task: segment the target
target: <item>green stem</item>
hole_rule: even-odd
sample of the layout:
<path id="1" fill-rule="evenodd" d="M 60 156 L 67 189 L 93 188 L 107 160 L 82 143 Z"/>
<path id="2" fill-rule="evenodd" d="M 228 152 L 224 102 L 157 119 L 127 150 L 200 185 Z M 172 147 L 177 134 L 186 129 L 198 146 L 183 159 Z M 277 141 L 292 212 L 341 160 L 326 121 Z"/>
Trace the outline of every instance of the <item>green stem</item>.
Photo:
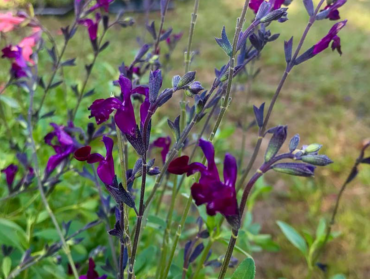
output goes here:
<path id="1" fill-rule="evenodd" d="M 77 111 L 84 95 L 84 93 L 86 86 L 92 71 L 93 66 L 94 67 L 97 57 L 98 57 L 100 48 L 104 37 L 106 33 L 106 30 L 104 30 L 98 44 L 97 49 L 98 50 L 94 51 L 94 55 L 92 63 L 90 64 L 90 68 L 88 72 L 87 70 L 87 74 L 83 84 L 82 88 L 79 93 L 80 93 L 78 97 L 77 104 L 72 114 L 71 120 L 73 121 L 77 113 Z"/>
<path id="2" fill-rule="evenodd" d="M 197 18 L 197 16 L 199 5 L 200 0 L 195 0 L 194 5 L 193 13 L 191 14 L 191 18 L 190 25 L 188 42 L 186 51 L 185 52 L 185 62 L 184 60 L 185 68 L 185 75 L 189 70 L 191 49 L 194 31 Z M 180 130 L 181 132 L 184 128 L 186 123 L 186 94 L 187 93 L 183 92 L 182 99 L 180 106 L 181 106 L 180 126 Z"/>
<path id="3" fill-rule="evenodd" d="M 36 112 L 36 115 L 40 115 L 39 114 L 43 106 L 46 96 L 50 89 L 52 84 L 61 62 L 63 56 L 67 47 L 68 43 L 71 40 L 69 39 L 65 40 L 65 41 L 60 54 L 58 58 L 57 62 L 54 66 L 54 68 L 52 74 L 46 87 L 44 91 L 44 93 L 41 99 L 39 108 L 38 109 Z M 73 24 L 71 29 L 69 30 L 73 30 L 76 26 L 77 24 L 76 20 Z"/>
<path id="4" fill-rule="evenodd" d="M 32 91 L 28 94 L 30 94 L 30 102 L 28 112 L 28 127 L 29 139 L 31 144 L 32 152 L 32 158 L 34 165 L 33 164 L 36 179 L 42 201 L 46 210 L 54 225 L 62 243 L 62 247 L 67 257 L 75 278 L 80 279 L 70 251 L 69 247 L 66 242 L 55 216 L 51 208 L 50 207 L 46 197 L 44 191 L 41 181 L 40 174 L 40 170 L 38 164 L 36 149 L 36 145 L 33 137 L 32 118 L 32 110 L 33 106 L 34 92 Z"/>
<path id="5" fill-rule="evenodd" d="M 164 274 L 160 277 L 163 279 L 166 279 L 172 262 L 175 252 L 178 242 L 185 224 L 186 219 L 190 209 L 192 203 L 192 199 L 191 195 L 189 195 L 185 209 L 183 213 L 180 225 L 179 225 L 177 230 L 175 239 L 171 250 L 169 259 L 168 259 Z"/>
<path id="6" fill-rule="evenodd" d="M 352 180 L 352 175 L 357 172 L 357 169 L 364 157 L 365 150 L 370 146 L 370 143 L 366 143 L 361 150 L 360 154 L 356 160 L 349 174 L 344 183 L 343 183 L 337 196 L 335 204 L 327 230 L 325 236 L 323 244 L 317 252 L 313 260 L 312 261 L 313 264 L 317 262 L 325 248 L 326 245 L 329 239 L 331 233 L 332 227 L 335 223 L 336 215 L 337 215 L 341 199 L 345 190 L 346 190 L 347 186 Z"/>
<path id="7" fill-rule="evenodd" d="M 97 186 L 99 197 L 101 202 L 102 208 L 105 214 L 108 215 L 108 212 L 106 212 L 106 209 L 104 205 L 104 198 L 101 186 L 99 182 L 98 178 L 94 164 L 92 166 L 94 176 L 95 184 L 96 188 Z M 111 235 L 110 234 L 106 234 L 108 235 L 108 240 L 112 256 L 112 257 L 116 270 L 118 270 L 118 262 L 117 257 L 115 252 L 114 243 Z M 109 223 L 108 219 L 104 219 L 105 223 L 106 231 L 109 231 L 110 229 Z"/>
<path id="8" fill-rule="evenodd" d="M 203 264 L 206 260 L 208 254 L 211 249 L 214 242 L 213 238 L 212 240 L 211 238 L 208 242 L 207 246 L 205 247 L 203 251 L 200 259 L 196 269 L 192 278 L 197 279 L 195 278 L 199 278 L 199 274 L 202 269 L 204 268 Z"/>
<path id="9" fill-rule="evenodd" d="M 155 215 L 158 215 L 160 208 L 161 202 L 162 204 L 163 197 L 167 187 L 168 178 L 169 176 L 167 175 L 164 181 L 163 188 L 163 189 L 159 198 L 157 206 L 155 211 Z"/>
<path id="10" fill-rule="evenodd" d="M 162 253 L 160 257 L 159 267 L 157 270 L 157 276 L 159 276 L 159 278 L 162 278 L 164 274 L 167 260 L 167 253 L 169 240 L 170 230 L 171 229 L 173 212 L 175 205 L 176 195 L 175 195 L 177 187 L 177 176 L 173 174 L 173 184 L 172 191 L 171 202 L 166 219 L 166 227 L 163 238 L 161 249 Z"/>

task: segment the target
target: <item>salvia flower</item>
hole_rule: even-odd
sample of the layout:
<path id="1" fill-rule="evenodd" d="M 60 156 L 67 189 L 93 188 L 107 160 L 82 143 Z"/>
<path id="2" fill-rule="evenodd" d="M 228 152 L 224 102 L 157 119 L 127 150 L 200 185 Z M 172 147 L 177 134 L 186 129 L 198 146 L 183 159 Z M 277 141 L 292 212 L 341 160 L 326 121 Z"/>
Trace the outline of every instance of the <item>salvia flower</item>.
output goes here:
<path id="1" fill-rule="evenodd" d="M 18 170 L 18 166 L 14 164 L 11 164 L 5 168 L 1 170 L 1 173 L 4 173 L 6 178 L 7 185 L 9 189 L 9 191 L 12 187 L 15 177 L 16 174 Z"/>
<path id="2" fill-rule="evenodd" d="M 340 41 L 340 37 L 337 35 L 340 30 L 346 25 L 347 21 L 347 20 L 336 23 L 329 31 L 328 34 L 324 37 L 315 45 L 313 50 L 313 54 L 316 55 L 324 50 L 329 47 L 330 43 L 332 42 L 331 46 L 332 50 L 337 50 L 339 54 L 342 54 Z"/>
<path id="3" fill-rule="evenodd" d="M 76 144 L 70 135 L 66 131 L 64 126 L 60 126 L 54 123 L 49 123 L 54 129 L 54 131 L 47 134 L 44 138 L 45 143 L 50 146 L 54 148 L 56 154 L 50 157 L 48 161 L 46 169 L 47 173 L 51 173 L 54 169 L 66 159 L 68 158 L 70 154 L 74 152 L 76 148 Z M 73 127 L 73 123 L 69 123 L 69 127 Z M 57 138 L 57 142 L 54 144 L 54 138 Z"/>
<path id="4" fill-rule="evenodd" d="M 21 17 L 13 16 L 12 12 L 9 12 L 5 13 L 0 13 L 0 32 L 7 32 L 11 31 L 17 26 L 21 24 L 25 19 L 26 18 Z"/>
<path id="5" fill-rule="evenodd" d="M 151 146 L 154 147 L 162 148 L 161 152 L 162 162 L 165 163 L 167 155 L 169 151 L 171 143 L 171 139 L 168 135 L 167 137 L 160 137 L 158 138 L 154 141 L 153 142 Z"/>
<path id="6" fill-rule="evenodd" d="M 16 79 L 24 77 L 28 76 L 27 75 L 28 66 L 26 61 L 22 53 L 22 49 L 20 46 L 16 46 L 8 45 L 2 49 L 2 58 L 7 58 L 12 61 L 13 61 L 11 67 L 10 72 L 12 76 Z"/>
<path id="7" fill-rule="evenodd" d="M 114 142 L 110 137 L 103 136 L 103 141 L 105 145 L 106 151 L 106 155 L 104 158 L 100 153 L 95 153 L 91 154 L 91 147 L 87 146 L 77 149 L 74 154 L 74 158 L 80 161 L 86 161 L 90 164 L 99 163 L 97 168 L 97 172 L 99 177 L 104 183 L 108 185 L 112 185 L 114 181 L 115 174 L 114 169 L 114 162 L 112 154 Z"/>
<path id="8" fill-rule="evenodd" d="M 95 10 L 100 8 L 104 8 L 105 12 L 108 12 L 108 10 L 110 3 L 111 3 L 115 0 L 98 0 L 96 1 L 97 3 L 91 7 L 88 11 L 89 12 L 91 12 Z"/>
<path id="9" fill-rule="evenodd" d="M 214 148 L 211 142 L 200 139 L 199 144 L 207 160 L 208 164 L 207 166 L 197 162 L 189 164 L 189 156 L 183 156 L 171 161 L 167 172 L 180 175 L 185 173 L 189 176 L 199 171 L 201 175 L 199 183 L 194 183 L 191 188 L 191 194 L 197 205 L 207 204 L 207 214 L 212 216 L 219 212 L 226 217 L 234 217 L 239 215 L 237 200 L 236 196 L 235 185 L 237 174 L 237 166 L 235 158 L 229 154 L 225 154 L 224 165 L 224 181 L 221 182 L 214 158 Z"/>
<path id="10" fill-rule="evenodd" d="M 103 275 L 99 277 L 99 275 L 95 270 L 96 265 L 95 264 L 94 260 L 91 258 L 89 258 L 89 265 L 88 270 L 86 275 L 83 275 L 79 276 L 79 279 L 106 279 L 107 277 L 107 275 Z"/>
<path id="11" fill-rule="evenodd" d="M 171 34 L 166 40 L 166 44 L 167 44 L 171 52 L 172 51 L 175 49 L 175 48 L 177 44 L 181 39 L 183 35 L 183 32 L 182 32 L 175 34 Z"/>
<path id="12" fill-rule="evenodd" d="M 42 32 L 40 28 L 36 27 L 38 28 L 34 28 L 35 30 L 35 32 L 31 35 L 22 39 L 18 46 L 21 47 L 22 51 L 22 55 L 26 61 L 34 63 L 33 62 L 31 59 L 31 56 L 33 52 L 33 50 L 32 48 L 36 46 L 37 42 L 40 40 Z"/>
<path id="13" fill-rule="evenodd" d="M 264 1 L 265 0 L 251 0 L 249 3 L 249 7 L 255 12 L 253 13 L 257 13 L 261 5 Z M 271 0 L 270 2 L 271 6 L 271 10 L 275 10 L 281 8 L 284 2 L 284 0 Z"/>
<path id="14" fill-rule="evenodd" d="M 93 104 L 88 108 L 91 112 L 90 118 L 94 116 L 98 125 L 104 122 L 109 119 L 110 114 L 116 109 L 116 113 L 114 117 L 116 123 L 120 130 L 126 135 L 135 136 L 137 131 L 137 126 L 135 118 L 135 114 L 133 106 L 131 100 L 131 96 L 135 93 L 137 93 L 145 96 L 145 99 L 140 108 L 141 124 L 144 124 L 149 108 L 150 104 L 149 99 L 149 91 L 148 87 L 140 86 L 132 89 L 132 84 L 130 80 L 124 76 L 120 75 L 118 82 L 121 88 L 122 98 L 123 96 L 123 103 L 117 98 L 113 97 L 105 99 L 99 99 L 93 102 Z"/>
<path id="15" fill-rule="evenodd" d="M 328 10 L 329 12 L 326 18 L 327 18 L 334 21 L 340 19 L 340 14 L 338 10 L 339 8 L 345 4 L 347 0 L 338 0 L 334 1 L 325 7 L 322 11 L 324 11 Z"/>
<path id="16" fill-rule="evenodd" d="M 91 41 L 95 41 L 97 38 L 98 26 L 101 19 L 101 17 L 100 13 L 96 13 L 95 16 L 95 21 L 94 21 L 91 19 L 85 18 L 87 19 L 81 19 L 77 22 L 87 27 L 89 35 Z"/>

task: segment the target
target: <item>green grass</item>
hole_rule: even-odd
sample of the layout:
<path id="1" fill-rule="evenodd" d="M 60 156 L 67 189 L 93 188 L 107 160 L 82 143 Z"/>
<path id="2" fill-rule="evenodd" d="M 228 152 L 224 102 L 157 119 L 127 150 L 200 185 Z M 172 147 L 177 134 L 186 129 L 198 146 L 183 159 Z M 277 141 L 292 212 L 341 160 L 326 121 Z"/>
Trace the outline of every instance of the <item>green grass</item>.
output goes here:
<path id="1" fill-rule="evenodd" d="M 343 53 L 342 57 L 328 50 L 292 71 L 276 105 L 270 125 L 287 124 L 289 138 L 298 132 L 304 144 L 316 142 L 323 144 L 323 150 L 335 163 L 324 169 L 318 169 L 314 180 L 293 179 L 279 174 L 267 175 L 266 182 L 274 188 L 270 196 L 257 202 L 253 213 L 255 222 L 261 223 L 263 233 L 270 233 L 282 249 L 278 252 L 262 252 L 253 254 L 257 267 L 257 278 L 301 278 L 306 272 L 305 260 L 297 255 L 297 250 L 284 238 L 275 221 L 280 219 L 298 229 L 314 232 L 321 216 L 329 217 L 335 201 L 335 196 L 359 152 L 359 147 L 363 139 L 369 138 L 369 112 L 370 107 L 369 90 L 370 60 L 370 21 L 369 0 L 359 1 L 352 0 L 341 11 L 341 18 L 350 20 L 340 34 Z M 361 166 L 362 171 L 356 180 L 351 183 L 343 199 L 334 229 L 343 233 L 330 243 L 322 261 L 328 264 L 330 275 L 342 273 L 351 279 L 370 278 L 367 259 L 369 255 L 369 222 L 370 176 L 367 166 Z M 194 37 L 194 49 L 200 51 L 190 69 L 197 71 L 197 80 L 209 86 L 214 77 L 213 69 L 226 63 L 227 58 L 214 41 L 214 37 L 219 37 L 224 24 L 230 38 L 234 34 L 235 18 L 239 15 L 243 0 L 201 0 L 199 14 Z M 75 121 L 83 127 L 88 121 L 86 108 L 95 98 L 104 98 L 117 89 L 112 86 L 112 80 L 117 79 L 117 68 L 123 61 L 130 63 L 137 48 L 136 37 L 144 34 L 144 16 L 134 14 L 136 25 L 126 29 L 118 29 L 108 33 L 106 39 L 112 43 L 99 57 L 87 87 L 95 89 L 95 95 L 83 101 Z M 295 0 L 289 9 L 289 21 L 283 24 L 273 23 L 271 27 L 272 31 L 281 34 L 279 39 L 267 46 L 256 66 L 261 68 L 261 72 L 253 85 L 251 104 L 269 103 L 285 67 L 283 42 L 293 35 L 296 46 L 308 19 L 301 1 Z M 83 65 L 90 62 L 92 58 L 86 30 L 81 28 L 68 47 L 64 58 L 78 57 L 78 66 L 64 70 L 66 87 L 61 86 L 51 92 L 47 99 L 44 113 L 56 108 L 56 116 L 50 120 L 59 123 L 65 122 L 67 109 L 73 107 L 75 103 L 70 86 L 82 82 L 85 74 Z M 91 208 L 95 209 L 96 204 L 81 205 L 82 201 L 96 201 L 95 193 L 90 182 L 69 173 L 64 179 L 50 199 L 59 221 L 78 218 L 81 223 L 95 218 Z M 164 84 L 170 84 L 170 76 L 183 73 L 183 58 L 193 1 L 177 2 L 176 9 L 168 14 L 164 28 L 172 26 L 175 32 L 184 31 L 184 36 L 173 55 L 172 68 Z M 235 126 L 238 119 L 252 118 L 252 107 L 245 103 L 245 91 L 233 92 L 233 100 L 227 114 L 228 119 L 222 124 L 224 128 Z M 24 130 L 16 117 L 24 111 L 23 105 L 27 98 L 25 93 L 12 88 L 4 94 L 20 100 L 18 109 L 6 107 L 7 119 L 15 135 L 21 135 Z M 82 260 L 95 245 L 94 239 L 105 238 L 104 228 L 100 228 L 87 235 L 83 244 L 74 249 L 75 257 Z M 334 22 L 322 21 L 314 25 L 310 32 L 303 49 L 310 47 L 326 34 Z M 240 132 L 238 128 L 231 138 L 215 143 L 220 149 L 219 159 L 225 149 L 237 155 L 240 148 Z M 59 27 L 68 24 L 73 18 L 43 18 L 42 21 L 52 33 L 57 34 Z M 24 205 L 30 199 L 30 195 L 1 206 L 1 217 L 5 218 L 20 205 Z M 8 152 L 6 142 L 2 137 L 0 168 L 14 161 L 14 153 Z M 35 132 L 37 142 L 42 143 L 42 137 L 50 130 L 49 119 L 41 121 Z M 51 63 L 45 52 L 41 55 L 40 72 L 48 79 Z M 36 212 L 36 206 L 30 206 L 27 212 L 12 219 L 26 229 L 26 217 Z M 52 151 L 38 145 L 40 162 L 43 167 Z M 251 151 L 256 140 L 256 130 L 251 130 L 247 142 L 247 151 Z M 0 80 L 6 81 L 8 64 L 2 61 Z M 161 116 L 170 114 L 172 119 L 175 115 L 172 109 L 161 109 Z M 163 131 L 169 132 L 164 124 L 154 132 L 153 136 Z M 143 240 L 156 231 L 149 229 L 144 233 Z M 37 231 L 46 226 L 46 220 L 36 226 Z M 149 16 L 156 21 L 158 27 L 158 14 L 154 13 Z M 178 99 L 174 99 L 170 105 L 178 105 Z M 0 134 L 5 135 L 4 128 L 0 125 Z M 248 11 L 247 22 L 253 17 Z M 63 103 L 65 93 L 69 103 Z M 41 245 L 34 240 L 37 248 L 41 249 Z M 268 143 L 264 143 L 261 157 Z M 23 140 L 18 136 L 21 147 Z M 246 84 L 242 78 L 239 84 Z M 63 40 L 57 35 L 59 43 Z"/>

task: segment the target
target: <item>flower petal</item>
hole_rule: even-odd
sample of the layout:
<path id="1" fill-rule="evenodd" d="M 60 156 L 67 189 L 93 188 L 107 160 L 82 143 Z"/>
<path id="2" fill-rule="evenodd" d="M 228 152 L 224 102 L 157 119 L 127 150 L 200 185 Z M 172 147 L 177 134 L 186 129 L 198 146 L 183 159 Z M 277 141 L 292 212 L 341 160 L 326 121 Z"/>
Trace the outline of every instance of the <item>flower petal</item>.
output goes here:
<path id="1" fill-rule="evenodd" d="M 181 175 L 187 173 L 189 169 L 188 163 L 189 161 L 189 157 L 187 156 L 181 156 L 171 161 L 168 168 L 168 172 L 174 174 Z"/>
<path id="2" fill-rule="evenodd" d="M 228 153 L 225 155 L 224 164 L 224 182 L 226 186 L 235 188 L 235 186 L 237 175 L 237 163 L 235 157 Z"/>
<path id="3" fill-rule="evenodd" d="M 90 114 L 89 118 L 95 117 L 96 123 L 100 124 L 108 120 L 110 115 L 113 111 L 118 109 L 122 107 L 122 104 L 120 100 L 116 98 L 112 97 L 111 98 L 103 99 L 96 99 L 88 109 L 91 111 L 91 116 Z"/>
<path id="4" fill-rule="evenodd" d="M 74 152 L 74 158 L 78 160 L 79 161 L 87 161 L 89 158 L 91 151 L 91 147 L 89 146 L 85 146 L 81 148 L 80 148 Z"/>

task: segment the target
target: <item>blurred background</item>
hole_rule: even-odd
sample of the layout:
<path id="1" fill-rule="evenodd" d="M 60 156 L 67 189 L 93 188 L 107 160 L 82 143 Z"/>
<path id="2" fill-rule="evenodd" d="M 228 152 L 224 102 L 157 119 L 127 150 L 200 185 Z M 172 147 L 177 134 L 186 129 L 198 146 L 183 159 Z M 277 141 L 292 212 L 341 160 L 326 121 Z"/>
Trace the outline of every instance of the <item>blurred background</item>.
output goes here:
<path id="1" fill-rule="evenodd" d="M 284 236 L 276 223 L 277 219 L 286 222 L 302 233 L 314 233 L 321 217 L 329 218 L 334 206 L 336 196 L 357 157 L 363 141 L 370 138 L 369 124 L 370 94 L 370 0 L 350 0 L 340 9 L 341 19 L 348 19 L 348 25 L 340 32 L 343 56 L 328 49 L 318 56 L 295 68 L 289 76 L 275 107 L 270 125 L 288 125 L 288 138 L 298 133 L 303 144 L 318 143 L 323 145 L 322 151 L 335 162 L 325 168 L 318 169 L 313 179 L 303 179 L 273 174 L 267 175 L 262 183 L 271 187 L 271 191 L 263 195 L 255 204 L 253 210 L 253 222 L 260 226 L 260 234 L 271 234 L 273 240 L 280 248 L 263 249 L 255 244 L 250 249 L 258 269 L 256 278 L 302 278 L 306 271 L 305 260 Z M 253 67 L 261 71 L 251 83 L 246 76 L 237 79 L 232 94 L 232 103 L 215 142 L 219 159 L 226 150 L 237 156 L 242 148 L 242 127 L 253 119 L 252 105 L 258 106 L 263 102 L 269 103 L 285 68 L 283 42 L 293 36 L 296 44 L 309 20 L 301 0 L 293 0 L 288 9 L 288 21 L 283 24 L 271 24 L 272 33 L 280 33 L 280 37 L 266 47 Z M 360 174 L 349 186 L 343 197 L 334 229 L 339 235 L 329 245 L 322 259 L 329 268 L 329 274 L 343 273 L 347 278 L 360 279 L 370 278 L 370 205 L 370 170 L 362 165 Z M 224 25 L 229 37 L 233 36 L 235 20 L 239 16 L 244 0 L 201 0 L 192 48 L 198 51 L 191 66 L 206 89 L 210 86 L 214 78 L 214 68 L 219 68 L 227 62 L 227 58 L 215 42 L 214 38 L 219 36 Z M 134 26 L 109 32 L 106 38 L 111 42 L 108 50 L 101 53 L 88 85 L 96 90 L 93 99 L 84 99 L 81 107 L 88 107 L 94 99 L 107 97 L 109 93 L 116 90 L 111 83 L 118 77 L 117 67 L 124 61 L 130 64 L 139 46 L 137 37 L 150 40 L 144 26 L 147 19 L 145 12 L 125 13 L 136 21 Z M 93 57 L 86 28 L 79 28 L 78 33 L 69 44 L 64 57 L 71 58 L 78 57 L 77 66 L 68 68 L 64 73 L 67 86 L 54 89 L 53 97 L 46 100 L 46 107 L 56 109 L 52 122 L 61 123 L 66 122 L 66 110 L 72 106 L 70 85 L 81 82 L 85 74 L 84 67 Z M 175 33 L 184 32 L 166 67 L 165 84 L 169 84 L 173 75 L 183 73 L 183 52 L 186 48 L 190 17 L 193 7 L 193 0 L 173 1 L 173 7 L 166 17 L 165 28 L 172 27 Z M 59 28 L 71 23 L 73 19 L 72 4 L 70 0 L 22 1 L 7 1 L 1 0 L 0 10 L 15 8 L 29 2 L 34 3 L 36 11 L 42 14 L 39 19 L 62 45 L 63 39 Z M 321 21 L 314 24 L 302 50 L 310 47 L 326 34 L 334 22 Z M 23 109 L 20 94 L 14 87 L 3 93 L 19 102 L 16 107 L 5 106 L 10 126 L 17 126 L 16 114 Z M 248 131 L 244 144 L 245 152 L 243 158 L 245 167 L 257 138 L 257 129 L 253 128 Z M 13 160 L 14 154 L 9 153 L 4 140 L 2 140 L 0 170 Z M 44 135 L 50 130 L 49 120 L 41 120 L 36 132 L 40 143 Z M 176 117 L 178 100 L 174 99 L 161 113 L 171 118 Z M 0 86 L 7 81 L 9 65 L 4 60 L 0 60 Z M 17 42 L 22 36 L 22 30 L 8 35 L 0 43 L 3 48 L 6 42 Z M 80 109 L 75 122 L 84 126 L 88 121 L 88 110 Z M 124 5 L 129 10 L 140 11 L 142 3 L 138 1 L 125 1 Z M 76 176 L 69 175 L 62 184 L 67 188 L 76 182 Z M 153 136 L 169 132 L 163 120 Z M 52 150 L 40 152 L 40 161 L 44 166 Z M 40 65 L 51 67 L 50 59 L 46 54 L 40 57 Z M 159 11 L 151 11 L 148 18 L 159 24 Z M 256 162 L 255 169 L 262 162 L 266 141 Z M 247 23 L 253 18 L 252 12 L 248 10 Z M 0 214 L 6 216 L 10 209 L 5 207 Z M 71 212 L 59 211 L 61 215 L 71 216 Z M 245 96 L 250 85 L 250 100 Z M 66 93 L 70 102 L 64 102 Z M 1 177 L 1 185 L 6 182 Z M 47 72 L 47 68 L 39 70 Z M 74 190 L 80 189 L 78 184 Z M 160 116 L 155 120 L 162 120 Z"/>

